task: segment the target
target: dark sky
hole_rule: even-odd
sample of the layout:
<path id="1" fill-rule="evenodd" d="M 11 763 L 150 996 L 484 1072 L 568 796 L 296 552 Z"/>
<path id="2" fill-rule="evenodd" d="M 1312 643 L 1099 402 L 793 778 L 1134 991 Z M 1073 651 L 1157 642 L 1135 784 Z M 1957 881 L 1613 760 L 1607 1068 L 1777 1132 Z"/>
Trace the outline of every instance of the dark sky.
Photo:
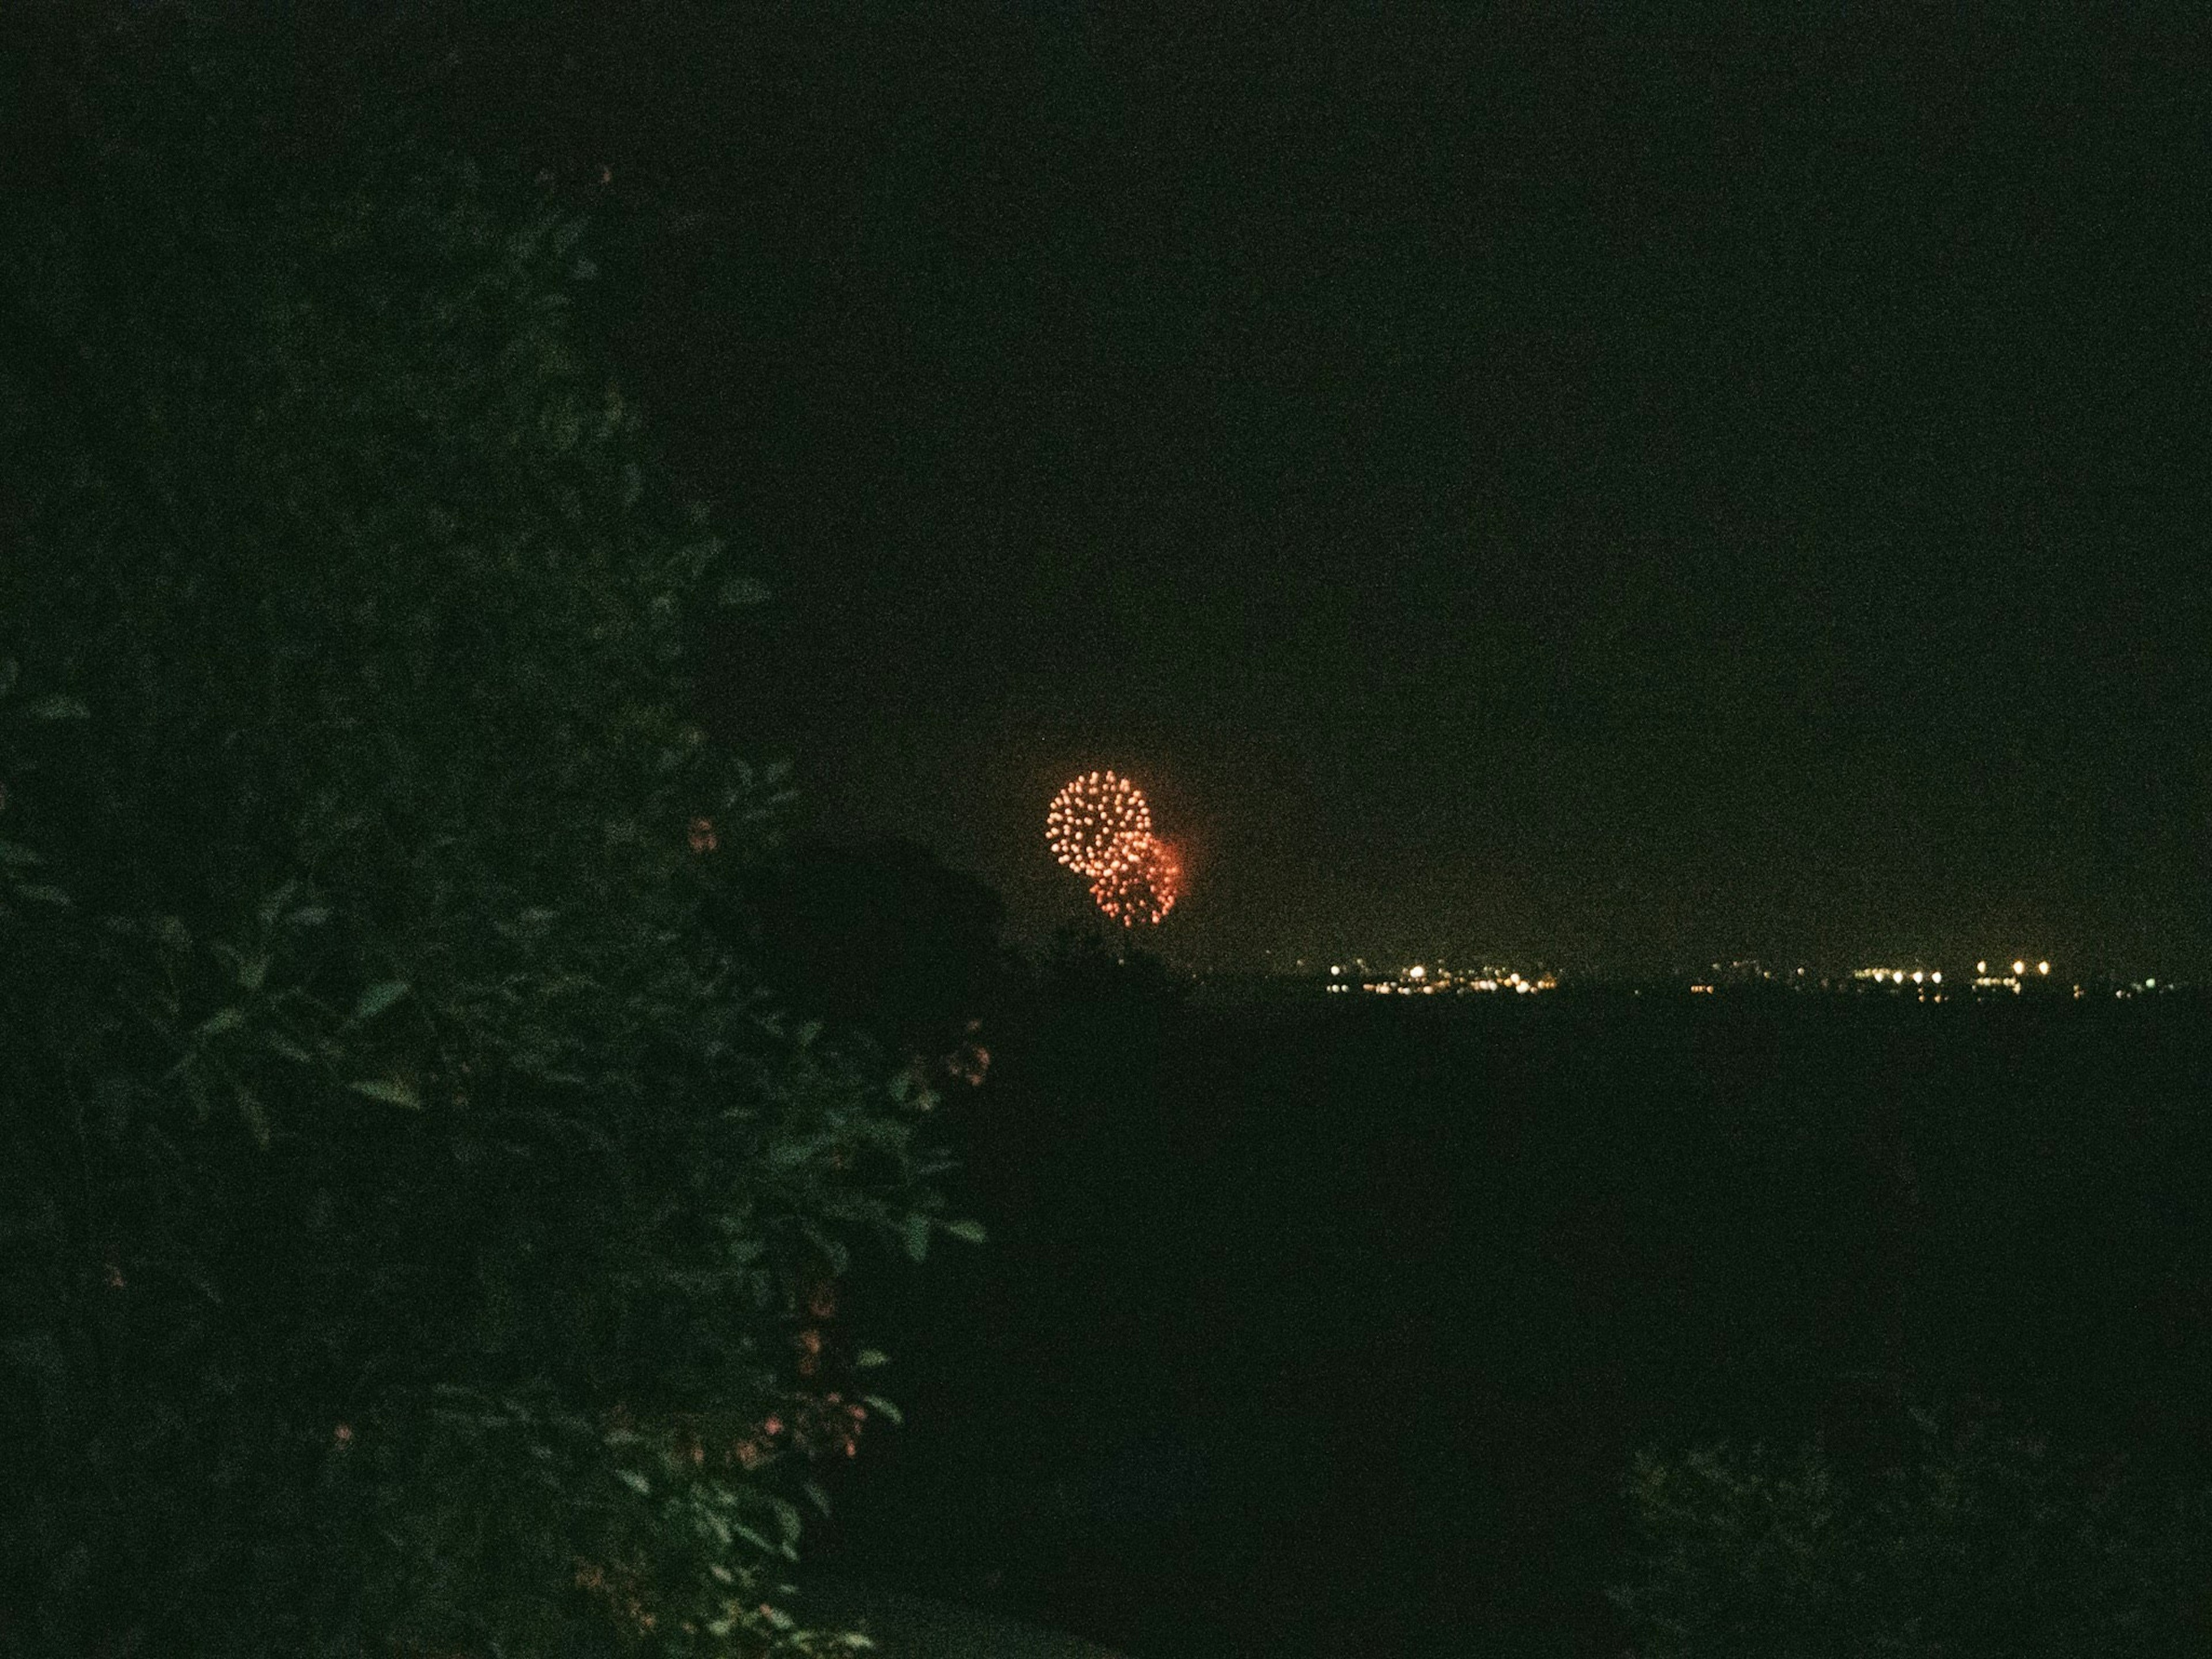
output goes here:
<path id="1" fill-rule="evenodd" d="M 2184 7 L 1963 6 L 1577 7 L 672 6 L 629 0 L 473 40 L 460 74 L 485 119 L 550 123 L 575 169 L 613 168 L 601 198 L 619 357 L 688 486 L 710 498 L 775 598 L 732 644 L 722 699 L 739 740 L 792 752 L 817 820 L 842 835 L 910 834 L 1000 888 L 1025 933 L 1087 908 L 1041 842 L 1044 802 L 1066 775 L 1109 764 L 1145 783 L 1193 878 L 1158 945 L 1189 963 L 1448 952 L 1632 968 L 1754 953 L 1774 963 L 2045 953 L 2069 966 L 2195 969 L 2209 954 L 2212 580 L 2206 569 L 2212 98 Z"/>

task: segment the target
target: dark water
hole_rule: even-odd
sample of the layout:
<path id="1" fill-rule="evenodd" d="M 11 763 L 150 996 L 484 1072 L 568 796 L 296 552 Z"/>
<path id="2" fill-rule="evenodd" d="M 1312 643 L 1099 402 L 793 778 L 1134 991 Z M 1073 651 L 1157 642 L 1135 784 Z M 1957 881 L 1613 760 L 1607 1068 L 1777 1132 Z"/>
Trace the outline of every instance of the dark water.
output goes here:
<path id="1" fill-rule="evenodd" d="M 992 1605 L 1157 1659 L 1189 1653 L 1425 1655 L 1510 1643 L 1515 1651 L 1618 1655 L 1625 1639 L 1601 1595 L 1627 1540 L 1621 1485 L 1632 1449 L 1658 1438 L 1844 1437 L 1862 1425 L 1850 1373 L 1901 1375 L 1918 1389 L 1995 1397 L 2059 1435 L 2169 1460 L 2197 1455 L 2212 1338 L 2212 1127 L 2206 1113 L 2212 1022 L 2193 999 L 1929 1006 L 1809 997 L 1665 998 L 1569 994 L 1421 1004 L 1357 998 L 1231 1012 L 1106 997 L 1031 1010 L 1001 1043 L 991 1084 L 948 1109 L 963 1206 L 992 1226 L 990 1246 L 865 1277 L 850 1320 L 896 1355 L 883 1387 L 908 1408 L 908 1429 L 877 1434 L 835 1488 L 839 1514 L 815 1545 L 824 1565 Z"/>

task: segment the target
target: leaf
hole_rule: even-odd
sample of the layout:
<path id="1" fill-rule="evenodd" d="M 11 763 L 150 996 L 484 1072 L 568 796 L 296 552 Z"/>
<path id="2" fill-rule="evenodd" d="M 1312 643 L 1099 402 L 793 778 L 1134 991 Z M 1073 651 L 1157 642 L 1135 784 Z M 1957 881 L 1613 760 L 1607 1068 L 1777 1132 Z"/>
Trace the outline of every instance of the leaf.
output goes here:
<path id="1" fill-rule="evenodd" d="M 720 604 L 725 606 L 750 606 L 766 602 L 770 597 L 769 590 L 757 580 L 746 577 L 733 577 L 725 581 L 719 591 L 718 598 Z"/>
<path id="2" fill-rule="evenodd" d="M 46 861 L 42 854 L 32 848 L 11 841 L 0 840 L 0 863 L 21 866 L 33 866 L 42 864 Z"/>
<path id="3" fill-rule="evenodd" d="M 925 1260 L 930 1236 L 930 1219 L 927 1215 L 911 1214 L 906 1218 L 904 1227 L 904 1242 L 907 1253 L 913 1261 L 919 1263 Z"/>
<path id="4" fill-rule="evenodd" d="M 865 1370 L 883 1366 L 889 1363 L 889 1357 L 881 1351 L 872 1348 L 862 1348 L 854 1357 L 854 1364 L 856 1369 Z"/>
<path id="5" fill-rule="evenodd" d="M 240 1114 L 258 1146 L 265 1149 L 270 1145 L 270 1131 L 265 1113 L 257 1097 L 241 1084 L 236 1089 L 236 1098 Z"/>
<path id="6" fill-rule="evenodd" d="M 781 1170 L 788 1170 L 804 1163 L 818 1153 L 826 1144 L 820 1137 L 801 1141 L 777 1140 L 768 1149 L 767 1160 L 770 1167 Z"/>
<path id="7" fill-rule="evenodd" d="M 289 1036 L 280 1032 L 271 1031 L 264 1036 L 265 1046 L 281 1056 L 300 1064 L 313 1064 L 314 1057 L 309 1051 Z"/>
<path id="8" fill-rule="evenodd" d="M 303 927 L 319 926 L 327 921 L 331 913 L 328 908 L 321 905 L 308 905 L 294 911 L 287 920 L 290 924 Z"/>
<path id="9" fill-rule="evenodd" d="M 261 989 L 270 960 L 265 952 L 256 957 L 241 966 L 238 974 L 238 984 L 249 994 Z"/>
<path id="10" fill-rule="evenodd" d="M 867 1395 L 863 1396 L 863 1403 L 896 1426 L 903 1426 L 902 1415 L 894 1403 L 880 1396 Z"/>
<path id="11" fill-rule="evenodd" d="M 981 1224 L 972 1219 L 963 1218 L 943 1224 L 943 1231 L 952 1237 L 971 1244 L 981 1245 L 987 1242 L 987 1234 Z"/>
<path id="12" fill-rule="evenodd" d="M 646 1477 L 636 1471 L 625 1468 L 616 1470 L 617 1476 L 626 1486 L 641 1496 L 649 1495 L 651 1486 Z"/>
<path id="13" fill-rule="evenodd" d="M 378 982 L 370 986 L 362 992 L 350 1018 L 351 1023 L 360 1024 L 373 1018 L 391 1006 L 408 993 L 409 981 L 393 980 Z"/>
<path id="14" fill-rule="evenodd" d="M 277 890 L 265 897 L 258 908 L 258 917 L 264 926 L 273 926 L 276 918 L 298 887 L 297 878 L 286 881 Z"/>
<path id="15" fill-rule="evenodd" d="M 222 1008 L 201 1024 L 194 1031 L 194 1040 L 200 1041 L 239 1028 L 246 1023 L 242 1010 L 234 1006 Z"/>
<path id="16" fill-rule="evenodd" d="M 346 1085 L 349 1089 L 368 1097 L 412 1109 L 421 1109 L 422 1103 L 413 1091 L 404 1084 L 392 1080 L 364 1079 L 352 1081 Z"/>
<path id="17" fill-rule="evenodd" d="M 25 712 L 33 718 L 46 720 L 70 719 L 89 719 L 89 710 L 81 700 L 62 694 L 51 694 L 27 706 Z"/>
<path id="18" fill-rule="evenodd" d="M 180 918 L 172 915 L 159 917 L 155 927 L 155 936 L 161 943 L 179 950 L 189 950 L 191 946 L 191 935 Z"/>
<path id="19" fill-rule="evenodd" d="M 70 904 L 72 901 L 68 894 L 61 889 L 45 884 L 18 884 L 14 890 L 20 897 L 39 902 L 64 906 Z"/>

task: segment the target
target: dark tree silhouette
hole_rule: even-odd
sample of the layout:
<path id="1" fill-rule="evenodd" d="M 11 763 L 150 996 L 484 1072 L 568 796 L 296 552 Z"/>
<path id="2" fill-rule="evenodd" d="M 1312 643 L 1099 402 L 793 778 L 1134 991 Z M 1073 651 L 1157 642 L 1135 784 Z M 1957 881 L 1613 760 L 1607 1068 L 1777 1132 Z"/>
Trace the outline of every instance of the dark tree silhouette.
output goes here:
<path id="1" fill-rule="evenodd" d="M 769 975 L 708 923 L 773 842 L 785 795 L 779 775 L 717 749 L 690 716 L 700 634 L 717 593 L 744 599 L 701 513 L 670 498 L 637 421 L 570 325 L 590 265 L 581 228 L 520 179 L 410 141 L 396 117 L 352 132 L 287 124 L 311 100 L 284 47 L 207 10 L 55 10 L 9 72 L 54 126 L 0 228 L 0 435 L 9 454 L 0 614 L 0 1378 L 9 1479 L 0 1486 L 0 1642 L 21 1653 L 729 1655 L 826 1650 L 785 1606 L 811 1457 L 853 1449 L 872 1408 L 850 1351 L 824 1339 L 830 1286 L 870 1238 L 919 1259 L 946 1223 L 915 1133 L 927 1091 L 857 1042 L 783 1017 Z"/>

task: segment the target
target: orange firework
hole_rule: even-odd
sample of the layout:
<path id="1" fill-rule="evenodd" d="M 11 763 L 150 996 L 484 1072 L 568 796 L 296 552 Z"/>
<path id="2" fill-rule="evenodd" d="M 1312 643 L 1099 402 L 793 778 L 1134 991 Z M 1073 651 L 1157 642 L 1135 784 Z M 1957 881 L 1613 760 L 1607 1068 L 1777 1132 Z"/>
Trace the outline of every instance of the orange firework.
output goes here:
<path id="1" fill-rule="evenodd" d="M 1090 891 L 1103 914 L 1127 927 L 1159 924 L 1171 910 L 1178 898 L 1182 871 L 1170 845 L 1146 832 L 1124 844 L 1123 855 L 1097 876 Z"/>
<path id="2" fill-rule="evenodd" d="M 1046 823 L 1048 842 L 1058 861 L 1084 877 L 1101 878 L 1133 855 L 1139 839 L 1149 836 L 1152 827 L 1151 811 L 1142 791 L 1133 782 L 1109 770 L 1091 772 L 1069 782 L 1052 799 Z"/>

